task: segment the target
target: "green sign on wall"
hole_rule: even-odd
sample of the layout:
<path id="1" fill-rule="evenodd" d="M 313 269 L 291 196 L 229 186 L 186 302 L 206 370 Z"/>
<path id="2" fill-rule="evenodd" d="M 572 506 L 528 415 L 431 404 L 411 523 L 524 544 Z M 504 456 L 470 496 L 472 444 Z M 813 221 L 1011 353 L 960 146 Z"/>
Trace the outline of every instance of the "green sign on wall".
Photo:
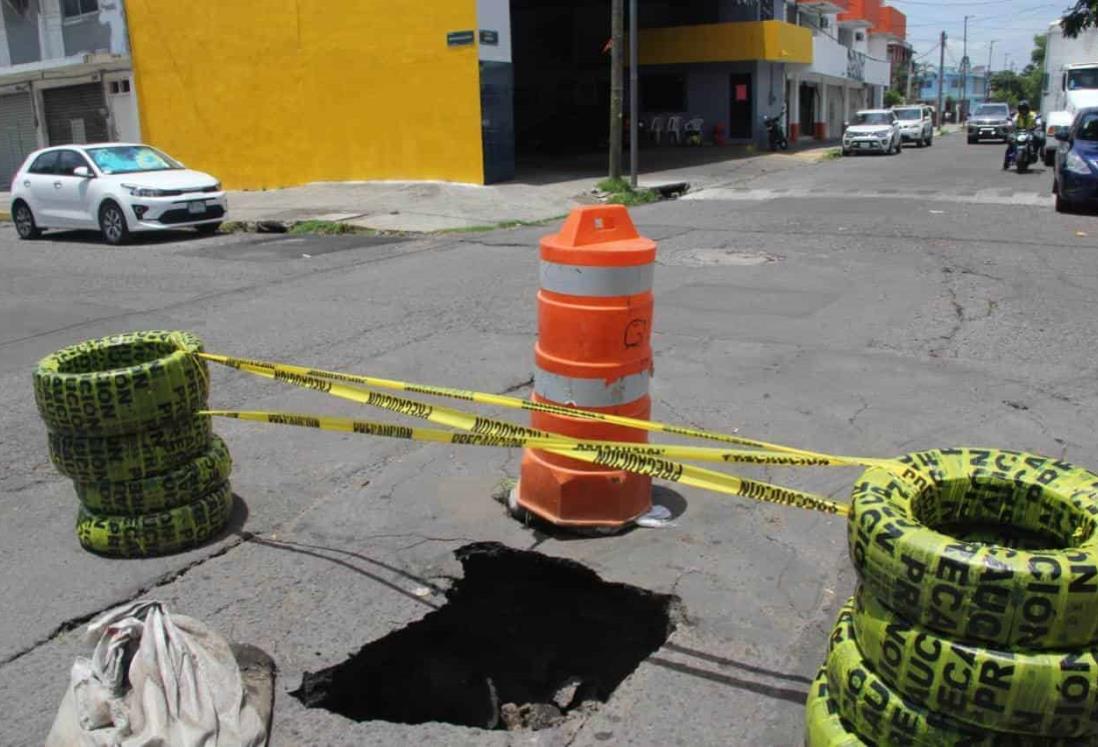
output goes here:
<path id="1" fill-rule="evenodd" d="M 476 36 L 474 30 L 467 30 L 463 31 L 456 31 L 447 33 L 447 45 L 452 47 L 455 46 L 465 46 L 474 44 Z"/>

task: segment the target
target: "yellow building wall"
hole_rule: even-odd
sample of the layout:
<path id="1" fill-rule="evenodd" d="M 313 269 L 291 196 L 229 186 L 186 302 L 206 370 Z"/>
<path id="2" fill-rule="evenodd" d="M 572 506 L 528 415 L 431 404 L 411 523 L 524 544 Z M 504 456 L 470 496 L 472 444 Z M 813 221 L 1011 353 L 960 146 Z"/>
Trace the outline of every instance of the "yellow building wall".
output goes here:
<path id="1" fill-rule="evenodd" d="M 170 3 L 163 0 L 125 0 L 143 138 L 192 167 L 217 175 L 227 188 L 272 188 L 322 180 L 429 179 L 483 183 L 478 52 L 476 46 L 447 47 L 447 32 L 476 29 L 476 0 L 434 0 L 428 3 L 405 0 L 203 0 Z"/>
<path id="2" fill-rule="evenodd" d="M 755 60 L 810 64 L 813 59 L 812 37 L 811 30 L 780 21 L 750 21 L 648 29 L 639 31 L 639 60 L 642 65 L 747 61 Z"/>

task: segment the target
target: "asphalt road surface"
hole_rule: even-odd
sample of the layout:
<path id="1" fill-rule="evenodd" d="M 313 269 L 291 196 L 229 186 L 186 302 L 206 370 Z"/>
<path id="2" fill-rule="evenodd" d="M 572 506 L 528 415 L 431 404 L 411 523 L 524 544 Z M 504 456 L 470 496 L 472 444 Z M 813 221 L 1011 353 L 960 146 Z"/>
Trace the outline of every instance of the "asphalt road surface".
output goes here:
<path id="1" fill-rule="evenodd" d="M 183 234 L 117 249 L 86 234 L 59 234 L 25 243 L 0 225 L 0 564 L 0 702 L 6 704 L 0 743 L 40 745 L 64 691 L 84 620 L 133 598 L 154 598 L 271 653 L 279 665 L 273 744 L 800 745 L 806 685 L 823 658 L 831 622 L 855 585 L 840 519 L 677 487 L 659 494 L 678 513 L 673 527 L 581 541 L 534 530 L 508 519 L 489 495 L 500 478 L 517 475 L 519 453 L 417 444 L 225 421 L 215 424 L 235 456 L 236 517 L 230 534 L 189 554 L 144 561 L 106 560 L 81 551 L 72 531 L 76 502 L 70 485 L 52 470 L 32 395 L 30 372 L 37 359 L 72 342 L 122 331 L 163 328 L 194 330 L 216 351 L 493 392 L 530 391 L 539 228 L 384 243 L 362 237 L 223 236 L 205 240 Z M 1024 176 L 1000 171 L 1001 145 L 970 146 L 954 134 L 898 156 L 851 158 L 738 177 L 682 199 L 633 211 L 643 232 L 661 242 L 657 275 L 655 417 L 833 452 L 888 456 L 928 447 L 987 445 L 1036 451 L 1095 467 L 1098 223 L 1092 215 L 1055 215 L 1043 166 Z M 670 642 L 634 670 L 605 704 L 537 733 L 482 732 L 448 724 L 356 723 L 291 698 L 304 673 L 332 665 L 445 603 L 443 591 L 461 571 L 453 550 L 483 539 L 577 560 L 607 579 L 679 596 L 682 606 Z M 217 407 L 361 414 L 350 404 L 221 369 L 213 371 L 212 401 Z M 857 472 L 747 469 L 742 472 L 844 498 Z M 481 624 L 504 631 L 508 620 L 488 618 Z"/>

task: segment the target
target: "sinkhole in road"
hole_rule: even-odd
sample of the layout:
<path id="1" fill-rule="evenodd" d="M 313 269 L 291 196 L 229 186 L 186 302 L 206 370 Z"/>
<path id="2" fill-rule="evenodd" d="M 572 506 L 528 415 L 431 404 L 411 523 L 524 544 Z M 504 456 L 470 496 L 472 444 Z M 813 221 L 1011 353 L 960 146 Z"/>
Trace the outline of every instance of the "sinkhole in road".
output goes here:
<path id="1" fill-rule="evenodd" d="M 673 615 L 678 599 L 624 584 L 607 582 L 582 564 L 491 543 L 475 543 L 455 551 L 465 573 L 447 593 L 447 603 L 420 620 L 366 645 L 342 664 L 304 675 L 301 687 L 291 694 L 309 707 L 326 709 L 356 721 L 379 720 L 408 724 L 443 722 L 486 729 L 536 729 L 554 726 L 575 709 L 589 709 L 608 699 L 621 682 L 646 658 L 661 647 L 674 628 Z"/>

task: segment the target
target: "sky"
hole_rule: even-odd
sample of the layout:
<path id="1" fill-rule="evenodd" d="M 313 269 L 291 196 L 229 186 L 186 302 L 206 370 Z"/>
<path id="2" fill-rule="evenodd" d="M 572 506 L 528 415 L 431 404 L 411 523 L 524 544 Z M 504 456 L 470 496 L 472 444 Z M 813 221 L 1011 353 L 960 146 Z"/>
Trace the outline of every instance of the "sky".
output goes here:
<path id="1" fill-rule="evenodd" d="M 1049 23 L 1057 19 L 1072 0 L 920 0 L 886 0 L 886 4 L 891 5 L 905 13 L 908 23 L 908 41 L 913 45 L 918 61 L 937 65 L 939 61 L 938 43 L 941 30 L 948 34 L 945 61 L 947 67 L 958 66 L 963 56 L 964 18 L 972 15 L 968 22 L 968 52 L 972 66 L 986 66 L 991 50 L 993 71 L 1012 65 L 1019 71 L 1029 62 L 1033 36 L 1046 31 Z M 995 39 L 993 49 L 989 43 Z"/>

